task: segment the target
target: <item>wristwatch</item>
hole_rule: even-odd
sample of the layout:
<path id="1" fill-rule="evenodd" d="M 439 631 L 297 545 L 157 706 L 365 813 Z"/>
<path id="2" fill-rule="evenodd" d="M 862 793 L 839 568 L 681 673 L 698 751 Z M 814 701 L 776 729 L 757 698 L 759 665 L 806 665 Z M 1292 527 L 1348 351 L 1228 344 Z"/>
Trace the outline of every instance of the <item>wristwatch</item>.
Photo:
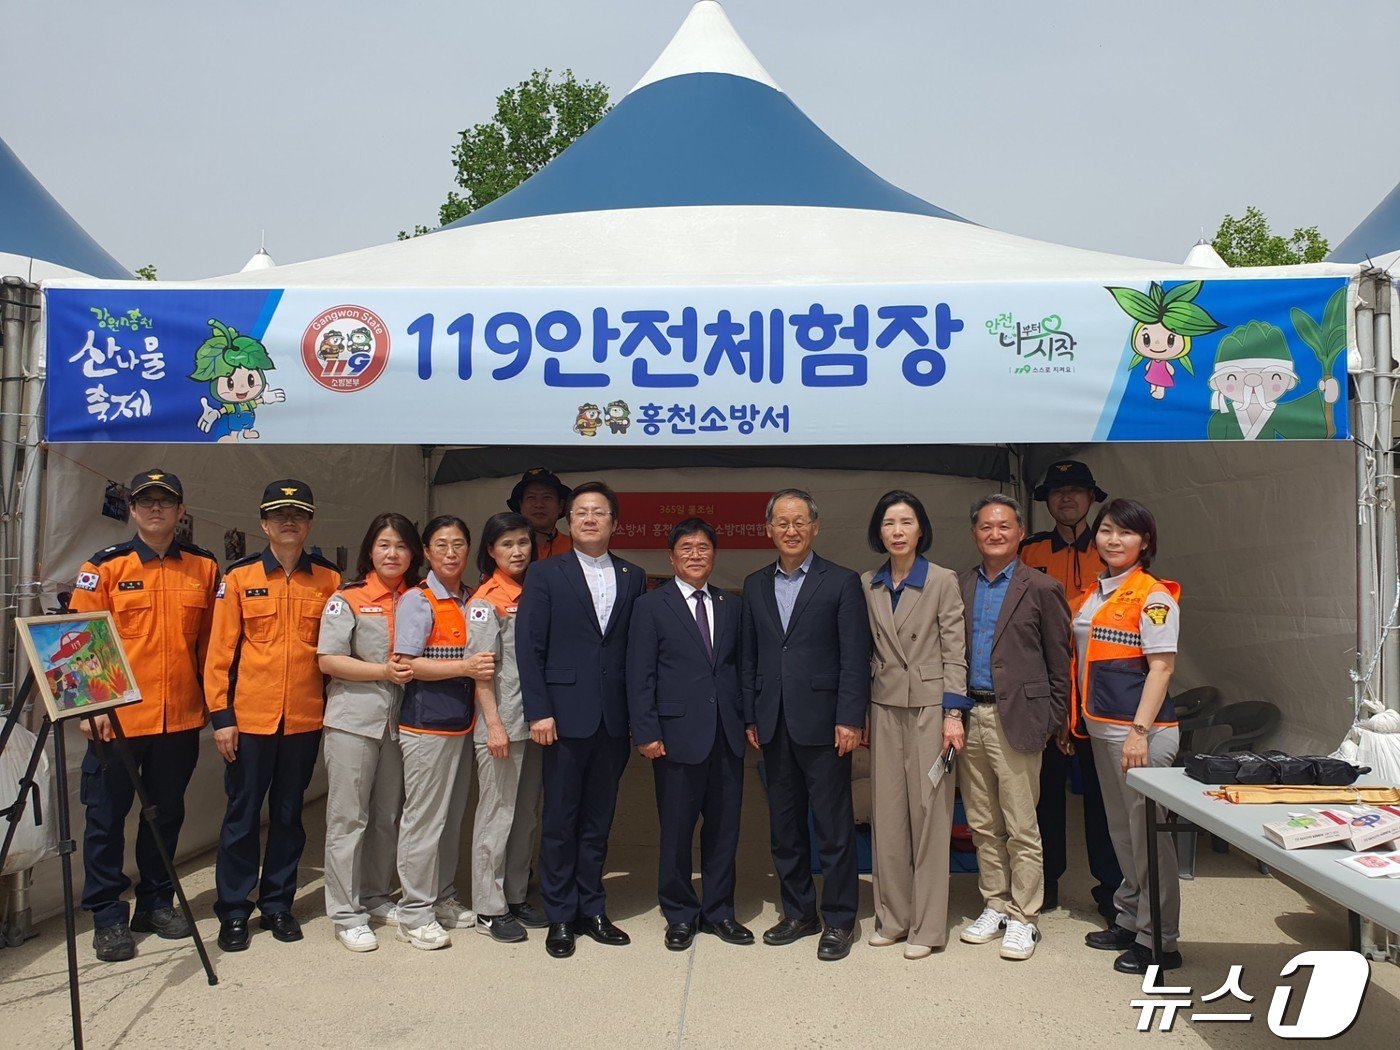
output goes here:
<path id="1" fill-rule="evenodd" d="M 1141 735 L 1147 735 L 1149 731 L 1149 727 L 1135 722 L 1131 724 L 1131 730 Z"/>
<path id="2" fill-rule="evenodd" d="M 964 711 L 954 708 L 944 708 L 943 714 L 945 718 L 951 718 L 961 722 L 964 720 Z"/>

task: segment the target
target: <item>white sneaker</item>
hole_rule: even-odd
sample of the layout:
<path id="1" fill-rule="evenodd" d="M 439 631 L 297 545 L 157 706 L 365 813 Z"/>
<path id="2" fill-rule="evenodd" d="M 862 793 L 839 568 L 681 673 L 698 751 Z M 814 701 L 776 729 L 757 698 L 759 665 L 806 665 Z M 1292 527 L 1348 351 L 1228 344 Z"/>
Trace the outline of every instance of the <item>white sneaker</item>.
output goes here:
<path id="1" fill-rule="evenodd" d="M 379 945 L 376 936 L 368 925 L 361 925 L 352 928 L 336 931 L 336 937 L 345 948 L 353 952 L 369 952 L 377 949 Z"/>
<path id="2" fill-rule="evenodd" d="M 398 925 L 397 902 L 387 902 L 368 909 L 368 915 L 371 922 L 389 926 Z"/>
<path id="3" fill-rule="evenodd" d="M 1001 957 L 1010 960 L 1026 960 L 1032 956 L 1040 934 L 1036 926 L 1016 920 L 1007 919 L 1000 952 Z"/>
<path id="4" fill-rule="evenodd" d="M 396 928 L 396 936 L 398 940 L 409 943 L 416 948 L 424 950 L 433 950 L 448 947 L 451 943 L 450 935 L 438 922 L 433 921 L 417 928 L 407 929 L 401 925 Z"/>
<path id="5" fill-rule="evenodd" d="M 989 942 L 997 937 L 1000 932 L 1006 927 L 1007 921 L 1004 915 L 990 908 L 984 908 L 981 914 L 969 925 L 960 932 L 960 939 L 964 942 L 972 944 L 980 944 Z"/>
<path id="6" fill-rule="evenodd" d="M 476 922 L 476 913 L 464 905 L 454 896 L 439 901 L 435 906 L 435 914 L 438 921 L 442 926 L 450 929 L 456 928 L 473 927 Z"/>

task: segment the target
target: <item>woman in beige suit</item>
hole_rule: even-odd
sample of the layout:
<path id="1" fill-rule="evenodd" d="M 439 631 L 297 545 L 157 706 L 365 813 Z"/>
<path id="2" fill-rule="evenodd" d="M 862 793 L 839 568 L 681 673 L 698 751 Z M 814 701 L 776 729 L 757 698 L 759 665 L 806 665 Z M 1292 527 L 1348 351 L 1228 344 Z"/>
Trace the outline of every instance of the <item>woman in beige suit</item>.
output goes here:
<path id="1" fill-rule="evenodd" d="M 964 736 L 961 705 L 966 705 L 966 656 L 963 609 L 956 574 L 921 557 L 932 541 L 929 519 L 921 502 L 909 492 L 894 490 L 879 499 L 869 522 L 868 539 L 873 551 L 889 554 L 884 566 L 861 577 L 873 633 L 872 681 L 869 732 L 872 772 L 872 809 L 876 929 L 868 943 L 878 947 L 905 941 L 904 958 L 922 959 L 947 942 L 949 856 L 955 777 L 945 774 L 935 788 L 927 774 L 950 748 L 961 752 Z"/>

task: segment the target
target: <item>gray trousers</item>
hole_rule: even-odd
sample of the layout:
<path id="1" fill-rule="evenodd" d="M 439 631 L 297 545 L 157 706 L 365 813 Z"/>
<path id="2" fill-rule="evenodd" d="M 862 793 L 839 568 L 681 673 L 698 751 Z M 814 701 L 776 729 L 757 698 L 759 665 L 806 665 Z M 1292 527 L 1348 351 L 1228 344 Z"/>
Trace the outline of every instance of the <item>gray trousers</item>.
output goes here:
<path id="1" fill-rule="evenodd" d="M 460 844 L 461 829 L 470 790 L 471 761 L 467 735 L 418 734 L 401 730 L 399 736 L 403 758 L 405 795 L 397 855 L 402 894 L 398 908 L 398 925 L 413 930 L 435 920 L 435 903 L 456 894 L 454 882 Z"/>
<path id="2" fill-rule="evenodd" d="M 1137 944 L 1152 948 L 1152 929 L 1149 894 L 1146 819 L 1147 802 L 1143 796 L 1128 787 L 1121 765 L 1122 742 L 1093 737 L 1091 741 L 1093 755 L 1103 793 L 1111 840 L 1124 878 L 1114 897 L 1118 925 L 1135 933 Z M 1158 843 L 1163 951 L 1175 951 L 1179 945 L 1180 892 L 1174 835 L 1159 832 Z M 1153 730 L 1149 735 L 1149 763 L 1152 768 L 1170 766 L 1179 748 L 1179 731 L 1175 728 Z"/>
<path id="3" fill-rule="evenodd" d="M 390 902 L 396 879 L 396 854 L 400 812 L 403 804 L 403 765 L 400 749 L 386 725 L 383 736 L 377 739 L 327 727 L 322 737 L 328 780 L 324 865 L 326 914 L 339 931 L 369 924 L 367 909 Z"/>
<path id="4" fill-rule="evenodd" d="M 509 905 L 525 901 L 535 841 L 535 834 L 542 784 L 540 747 L 529 740 L 512 741 L 508 758 L 493 759 L 484 743 L 475 743 L 479 799 L 475 817 L 472 852 L 472 905 L 479 915 L 501 915 Z"/>

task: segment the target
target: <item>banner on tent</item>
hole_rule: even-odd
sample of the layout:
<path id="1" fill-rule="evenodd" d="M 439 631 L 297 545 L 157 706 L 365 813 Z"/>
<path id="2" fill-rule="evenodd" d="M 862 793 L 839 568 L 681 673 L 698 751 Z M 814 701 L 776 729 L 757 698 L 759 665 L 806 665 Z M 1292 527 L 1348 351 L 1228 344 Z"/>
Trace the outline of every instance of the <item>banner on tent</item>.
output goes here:
<path id="1" fill-rule="evenodd" d="M 48 440 L 141 442 L 420 443 L 631 445 L 1133 441 L 1345 438 L 1346 281 L 1340 278 L 1147 283 L 1029 282 L 911 286 L 663 289 L 202 289 L 100 285 L 46 289 Z"/>

